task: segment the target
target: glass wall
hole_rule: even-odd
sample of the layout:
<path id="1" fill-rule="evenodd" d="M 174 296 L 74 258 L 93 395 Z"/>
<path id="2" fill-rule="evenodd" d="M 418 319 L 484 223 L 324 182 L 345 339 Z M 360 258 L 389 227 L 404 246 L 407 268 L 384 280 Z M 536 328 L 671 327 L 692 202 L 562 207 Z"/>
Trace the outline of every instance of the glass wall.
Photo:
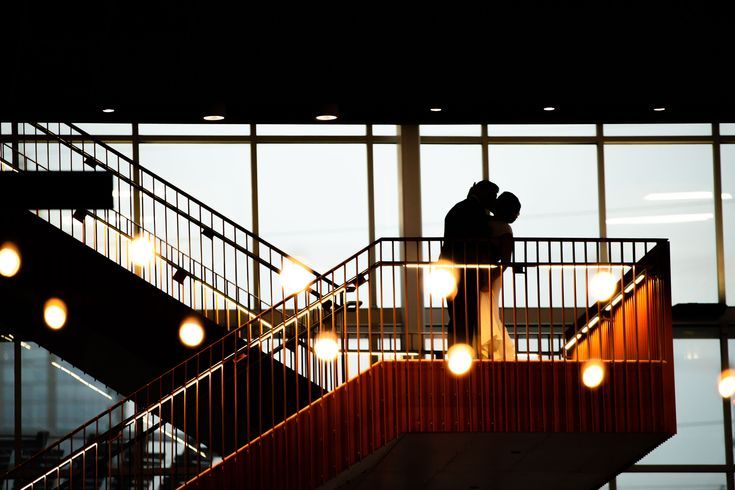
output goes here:
<path id="1" fill-rule="evenodd" d="M 319 270 L 327 269 L 368 244 L 368 143 L 366 126 L 257 125 L 257 140 L 249 125 L 141 125 L 140 159 L 143 165 L 249 229 L 256 213 L 261 237 Z M 682 143 L 677 136 L 711 137 L 711 124 L 677 125 L 604 125 L 604 181 L 607 235 L 611 237 L 663 237 L 671 239 L 673 303 L 717 302 L 717 283 L 714 198 L 722 199 L 724 240 L 725 280 L 728 304 L 735 305 L 735 124 L 722 125 L 721 166 L 722 195 L 715 197 L 712 142 Z M 595 125 L 488 125 L 487 161 L 483 161 L 482 126 L 421 126 L 420 181 L 404 184 L 420 188 L 423 236 L 442 236 L 444 216 L 455 203 L 465 198 L 470 185 L 481 178 L 486 164 L 492 181 L 517 194 L 524 206 L 514 228 L 515 236 L 599 236 L 600 209 L 598 203 L 598 168 Z M 619 475 L 616 488 L 725 488 L 725 472 L 735 470 L 725 446 L 726 420 L 715 383 L 720 367 L 720 340 L 696 327 L 676 331 L 675 356 L 678 434 L 642 460 L 636 472 Z M 24 429 L 51 427 L 58 434 L 101 411 L 112 402 L 51 363 L 76 371 L 34 346 L 24 350 Z M 375 237 L 399 235 L 397 126 L 373 126 L 372 132 L 380 142 L 372 144 Z M 13 431 L 12 343 L 0 343 L 0 428 L 5 435 Z M 84 130 L 115 137 L 115 147 L 132 156 L 132 145 L 119 137 L 132 134 L 129 125 L 83 125 Z M 93 380 L 87 381 L 112 397 L 116 396 Z M 735 341 L 729 341 L 730 358 L 735 360 Z M 28 145 L 29 157 L 45 159 Z M 251 209 L 254 188 L 258 193 L 257 208 Z M 257 161 L 250 162 L 253 143 Z"/>
<path id="2" fill-rule="evenodd" d="M 251 171 L 250 166 L 250 146 L 242 144 L 142 144 L 140 148 L 140 160 L 144 167 L 246 228 L 252 228 Z"/>
<path id="3" fill-rule="evenodd" d="M 32 342 L 21 342 L 21 362 L 22 368 L 21 399 L 22 409 L 21 420 L 25 451 L 31 451 L 37 434 L 48 433 L 43 438 L 46 443 L 50 443 L 73 430 L 108 408 L 121 399 L 120 395 L 98 381 L 60 359 L 45 349 Z M 15 420 L 14 407 L 14 345 L 9 334 L 2 334 L 0 341 L 0 412 L 0 435 L 12 441 Z"/>
<path id="4" fill-rule="evenodd" d="M 713 182 L 711 145 L 680 145 L 605 145 L 605 158 L 606 218 L 608 237 L 669 238 L 671 245 L 672 269 L 672 291 L 673 303 L 703 302 L 717 302 L 714 208 L 712 196 Z"/>
<path id="5" fill-rule="evenodd" d="M 727 301 L 727 305 L 735 305 L 735 145 L 721 145 L 721 181 L 723 216 L 723 221 L 725 264 L 725 270 Z"/>
<path id="6" fill-rule="evenodd" d="M 444 219 L 448 211 L 458 202 L 466 198 L 469 190 L 473 183 L 482 179 L 482 149 L 480 145 L 448 145 L 422 144 L 420 153 L 421 179 L 422 235 L 428 237 L 439 237 L 443 235 L 444 227 Z"/>
<path id="7" fill-rule="evenodd" d="M 489 145 L 489 176 L 500 188 L 501 192 L 510 191 L 517 195 L 522 205 L 520 217 L 513 225 L 514 235 L 522 237 L 599 237 L 598 215 L 596 146 L 588 145 Z"/>
<path id="8" fill-rule="evenodd" d="M 723 433 L 723 423 L 722 399 L 717 392 L 716 381 L 720 372 L 720 342 L 716 339 L 675 339 L 674 344 L 675 385 L 676 397 L 677 435 L 667 441 L 642 460 L 640 464 L 725 464 L 725 449 Z"/>
<path id="9" fill-rule="evenodd" d="M 367 177 L 366 152 L 365 145 L 354 145 L 260 144 L 258 148 L 258 181 L 260 236 L 318 270 L 327 270 L 366 245 L 368 240 Z"/>
<path id="10" fill-rule="evenodd" d="M 617 490 L 657 490 L 661 489 L 692 490 L 723 490 L 727 488 L 725 475 L 721 473 L 625 473 L 617 478 Z"/>
<path id="11" fill-rule="evenodd" d="M 399 207 L 398 198 L 399 194 L 398 183 L 398 159 L 397 146 L 393 144 L 378 144 L 373 146 L 374 175 L 375 238 L 388 237 L 398 237 L 400 233 L 399 228 Z"/>

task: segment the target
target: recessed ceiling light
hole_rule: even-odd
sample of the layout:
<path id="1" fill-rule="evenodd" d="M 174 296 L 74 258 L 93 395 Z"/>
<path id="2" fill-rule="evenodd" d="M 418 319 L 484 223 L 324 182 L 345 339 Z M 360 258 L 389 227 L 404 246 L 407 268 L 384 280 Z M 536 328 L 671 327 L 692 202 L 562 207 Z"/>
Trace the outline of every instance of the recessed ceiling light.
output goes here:
<path id="1" fill-rule="evenodd" d="M 441 112 L 442 110 L 442 108 L 438 107 L 434 107 L 430 108 L 430 111 L 433 112 Z"/>
<path id="2" fill-rule="evenodd" d="M 207 121 L 220 121 L 225 119 L 225 117 L 221 115 L 217 115 L 213 114 L 214 115 L 209 115 L 203 116 L 203 119 Z"/>
<path id="3" fill-rule="evenodd" d="M 103 111 L 101 112 L 106 113 L 114 113 L 115 111 L 115 109 L 113 108 L 105 108 L 101 110 Z"/>
<path id="4" fill-rule="evenodd" d="M 666 110 L 666 107 L 655 107 L 654 106 L 653 111 L 658 112 L 662 112 Z"/>
<path id="5" fill-rule="evenodd" d="M 553 111 L 557 109 L 553 106 L 546 106 L 542 109 L 545 111 Z"/>
<path id="6" fill-rule="evenodd" d="M 327 103 L 321 104 L 313 110 L 315 114 L 315 119 L 319 121 L 333 121 L 339 118 L 340 112 L 338 107 L 336 103 Z"/>

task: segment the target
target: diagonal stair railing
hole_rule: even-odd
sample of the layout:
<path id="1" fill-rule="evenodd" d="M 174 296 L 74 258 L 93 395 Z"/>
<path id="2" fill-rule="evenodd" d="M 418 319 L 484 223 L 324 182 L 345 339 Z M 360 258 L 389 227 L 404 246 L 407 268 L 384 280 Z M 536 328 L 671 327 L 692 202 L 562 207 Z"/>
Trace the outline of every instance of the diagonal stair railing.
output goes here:
<path id="1" fill-rule="evenodd" d="M 440 239 L 379 239 L 312 282 L 309 289 L 286 298 L 209 346 L 4 476 L 4 488 L 62 488 L 87 484 L 95 488 L 134 488 L 151 482 L 154 488 L 172 488 L 208 477 L 226 465 L 239 464 L 247 481 L 237 485 L 256 488 L 315 488 L 405 431 L 447 432 L 560 431 L 672 431 L 674 420 L 669 249 L 665 239 L 515 239 L 512 262 L 449 264 L 439 261 Z M 449 329 L 449 318 L 457 325 L 457 305 L 462 299 L 466 309 L 475 303 L 481 330 L 471 341 L 476 357 L 465 380 L 448 377 L 444 359 L 462 329 Z M 580 372 L 589 360 L 600 361 L 611 379 L 598 390 L 583 392 Z M 640 407 L 652 404 L 651 417 L 640 417 Z M 595 286 L 606 278 L 604 295 Z M 470 298 L 471 282 L 489 288 L 478 287 Z"/>
<path id="2" fill-rule="evenodd" d="M 213 320 L 231 329 L 284 297 L 280 274 L 284 267 L 295 266 L 298 272 L 308 277 L 317 277 L 313 270 L 180 189 L 135 163 L 132 159 L 71 124 L 53 123 L 20 123 L 13 135 L 3 135 L 2 156 L 5 162 L 4 168 L 19 171 L 56 170 L 103 171 L 112 173 L 114 207 L 110 210 L 36 210 L 36 214 L 131 271 Z M 141 236 L 155 249 L 155 258 L 149 266 L 139 267 L 132 262 L 132 241 Z"/>

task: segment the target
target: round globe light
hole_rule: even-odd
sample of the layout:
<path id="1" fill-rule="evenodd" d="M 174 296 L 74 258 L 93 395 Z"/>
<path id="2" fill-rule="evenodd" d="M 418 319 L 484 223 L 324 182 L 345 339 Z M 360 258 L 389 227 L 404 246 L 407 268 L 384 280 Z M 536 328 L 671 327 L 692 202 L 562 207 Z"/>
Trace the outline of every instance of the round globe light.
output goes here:
<path id="1" fill-rule="evenodd" d="M 596 388 L 601 385 L 605 377 L 605 367 L 601 360 L 593 359 L 585 362 L 582 367 L 582 381 L 585 386 L 589 388 Z"/>
<path id="2" fill-rule="evenodd" d="M 182 322 L 179 329 L 179 337 L 181 342 L 186 346 L 192 348 L 199 346 L 205 338 L 204 330 L 199 320 L 195 317 L 189 317 Z"/>
<path id="3" fill-rule="evenodd" d="M 57 298 L 50 298 L 44 305 L 44 320 L 48 327 L 54 330 L 59 330 L 65 325 L 67 318 L 67 308 L 64 302 Z"/>
<path id="4" fill-rule="evenodd" d="M 131 260 L 134 264 L 142 267 L 150 265 L 153 261 L 155 257 L 155 248 L 153 240 L 150 236 L 143 235 L 139 235 L 130 242 L 129 251 Z"/>
<path id="5" fill-rule="evenodd" d="M 321 332 L 315 337 L 314 344 L 314 350 L 317 357 L 319 359 L 326 362 L 331 362 L 335 360 L 339 354 L 340 351 L 339 346 L 339 340 L 336 334 L 330 331 L 324 331 L 326 332 Z"/>
<path id="6" fill-rule="evenodd" d="M 279 274 L 279 279 L 285 295 L 287 296 L 304 290 L 313 279 L 313 275 L 302 266 L 287 258 L 283 259 L 283 266 Z"/>
<path id="7" fill-rule="evenodd" d="M 474 356 L 474 349 L 470 346 L 463 343 L 453 345 L 447 352 L 446 357 L 449 371 L 456 376 L 463 376 L 471 369 Z"/>
<path id="8" fill-rule="evenodd" d="M 590 291 L 594 299 L 601 302 L 609 300 L 616 290 L 617 282 L 615 278 L 611 272 L 604 270 L 600 270 L 591 279 L 589 285 Z"/>
<path id="9" fill-rule="evenodd" d="M 718 382 L 718 390 L 720 394 L 723 398 L 728 398 L 732 397 L 735 393 L 735 370 L 730 369 L 726 369 L 720 374 Z"/>
<path id="10" fill-rule="evenodd" d="M 425 275 L 425 286 L 433 298 L 439 301 L 444 298 L 452 299 L 457 292 L 457 277 L 456 270 L 448 266 L 440 266 L 432 266 Z"/>
<path id="11" fill-rule="evenodd" d="M 21 259 L 20 254 L 16 246 L 9 242 L 5 242 L 0 247 L 0 275 L 7 277 L 12 277 L 19 271 L 21 264 Z"/>

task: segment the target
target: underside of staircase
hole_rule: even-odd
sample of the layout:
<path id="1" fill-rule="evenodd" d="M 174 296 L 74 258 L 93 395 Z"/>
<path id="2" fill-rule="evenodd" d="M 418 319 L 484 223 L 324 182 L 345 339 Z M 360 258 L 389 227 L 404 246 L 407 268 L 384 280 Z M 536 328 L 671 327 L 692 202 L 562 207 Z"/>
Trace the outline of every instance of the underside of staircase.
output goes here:
<path id="1" fill-rule="evenodd" d="M 5 238 L 12 238 L 23 252 L 23 270 L 16 277 L 0 281 L 0 295 L 3 307 L 0 329 L 14 334 L 23 340 L 37 343 L 120 393 L 131 393 L 192 354 L 192 350 L 183 346 L 178 339 L 178 329 L 182 320 L 196 312 L 139 277 L 31 213 L 4 211 L 0 217 L 0 224 Z M 43 304 L 48 298 L 58 296 L 64 300 L 69 310 L 67 324 L 58 331 L 51 330 L 43 322 Z M 205 329 L 205 343 L 213 342 L 225 333 L 223 328 L 201 316 L 201 321 Z"/>

